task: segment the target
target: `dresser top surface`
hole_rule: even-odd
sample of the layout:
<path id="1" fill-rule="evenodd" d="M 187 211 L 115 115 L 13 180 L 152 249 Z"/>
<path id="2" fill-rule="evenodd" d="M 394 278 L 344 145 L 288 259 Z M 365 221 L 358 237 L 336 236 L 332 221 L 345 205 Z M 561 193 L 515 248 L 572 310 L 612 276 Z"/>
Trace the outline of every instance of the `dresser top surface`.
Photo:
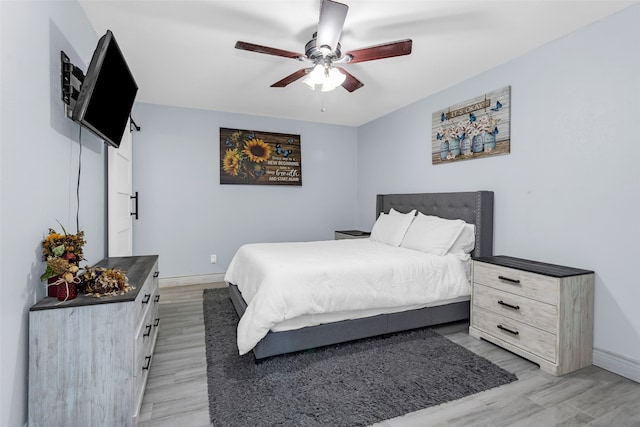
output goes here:
<path id="1" fill-rule="evenodd" d="M 557 278 L 561 278 L 589 274 L 593 274 L 593 271 L 569 267 L 529 260 L 499 255 L 501 256 L 496 256 L 475 258 L 474 261 L 482 262 L 529 272 Z"/>
<path id="2" fill-rule="evenodd" d="M 336 230 L 335 233 L 340 233 L 352 236 L 368 236 L 372 233 L 366 231 L 356 230 Z"/>
<path id="3" fill-rule="evenodd" d="M 94 266 L 118 269 L 124 271 L 129 280 L 129 284 L 136 288 L 122 295 L 108 296 L 99 297 L 88 296 L 81 293 L 74 299 L 66 301 L 60 301 L 56 298 L 52 297 L 46 297 L 41 300 L 30 308 L 30 311 L 45 310 L 52 309 L 84 306 L 131 301 L 135 300 L 146 279 L 151 272 L 158 259 L 158 255 L 150 255 L 146 256 L 112 257 L 103 259 Z"/>

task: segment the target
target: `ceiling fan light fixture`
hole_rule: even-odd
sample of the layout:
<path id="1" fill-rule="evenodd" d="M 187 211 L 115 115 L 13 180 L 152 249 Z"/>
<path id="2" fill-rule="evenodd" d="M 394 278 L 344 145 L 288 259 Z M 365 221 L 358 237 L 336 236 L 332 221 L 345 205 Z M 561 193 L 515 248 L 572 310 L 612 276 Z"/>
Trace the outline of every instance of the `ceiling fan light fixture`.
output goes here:
<path id="1" fill-rule="evenodd" d="M 325 69 L 323 65 L 321 64 L 317 64 L 309 75 L 309 82 L 314 85 L 321 84 L 324 82 L 325 78 Z"/>
<path id="2" fill-rule="evenodd" d="M 321 87 L 321 91 L 324 92 L 332 91 L 343 83 L 347 77 L 336 68 L 331 67 L 326 71 L 323 82 Z"/>
<path id="3" fill-rule="evenodd" d="M 331 91 L 342 84 L 345 80 L 346 76 L 336 68 L 323 64 L 317 64 L 307 75 L 302 81 L 304 85 L 313 90 L 319 85 L 322 92 L 326 92 Z"/>
<path id="4" fill-rule="evenodd" d="M 313 83 L 311 77 L 309 73 L 302 81 L 302 82 L 305 86 L 311 90 L 315 90 L 315 83 Z"/>
<path id="5" fill-rule="evenodd" d="M 346 75 L 345 75 L 336 68 L 331 67 L 328 73 L 328 78 L 332 83 L 335 87 L 342 85 L 346 78 Z"/>
<path id="6" fill-rule="evenodd" d="M 333 91 L 336 87 L 330 79 L 326 79 L 321 86 L 321 90 L 322 92 L 326 92 Z"/>

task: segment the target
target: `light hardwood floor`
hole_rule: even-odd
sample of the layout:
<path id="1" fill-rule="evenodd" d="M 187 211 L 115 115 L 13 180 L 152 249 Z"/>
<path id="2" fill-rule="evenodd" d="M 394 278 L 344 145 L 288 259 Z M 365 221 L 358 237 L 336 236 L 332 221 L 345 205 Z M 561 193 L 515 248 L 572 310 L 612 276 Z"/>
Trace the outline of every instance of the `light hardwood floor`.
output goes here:
<path id="1" fill-rule="evenodd" d="M 475 426 L 522 426 L 541 427 L 564 426 L 594 426 L 623 427 L 640 426 L 640 384 L 594 366 L 560 377 L 555 377 L 542 371 L 534 364 L 492 344 L 472 338 L 467 333 L 468 324 L 462 322 L 435 329 L 453 341 L 477 353 L 518 376 L 518 381 L 459 400 L 419 411 L 379 423 L 378 427 Z M 139 421 L 140 427 L 187 427 L 210 426 L 208 406 L 202 301 L 203 289 L 225 286 L 221 283 L 160 288 L 160 329 Z"/>

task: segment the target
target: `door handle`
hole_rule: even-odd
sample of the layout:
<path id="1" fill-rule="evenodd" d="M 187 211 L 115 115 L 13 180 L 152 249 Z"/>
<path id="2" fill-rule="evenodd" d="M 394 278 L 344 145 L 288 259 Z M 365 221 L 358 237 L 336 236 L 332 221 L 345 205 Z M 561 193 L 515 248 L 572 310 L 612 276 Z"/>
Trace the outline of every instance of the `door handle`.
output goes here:
<path id="1" fill-rule="evenodd" d="M 135 199 L 135 203 L 134 204 L 135 208 L 134 212 L 129 213 L 131 214 L 129 215 L 134 216 L 137 221 L 139 218 L 139 214 L 138 216 L 139 210 L 139 204 L 138 206 L 139 199 L 139 195 L 137 191 L 135 192 L 135 196 L 130 196 L 130 199 Z"/>

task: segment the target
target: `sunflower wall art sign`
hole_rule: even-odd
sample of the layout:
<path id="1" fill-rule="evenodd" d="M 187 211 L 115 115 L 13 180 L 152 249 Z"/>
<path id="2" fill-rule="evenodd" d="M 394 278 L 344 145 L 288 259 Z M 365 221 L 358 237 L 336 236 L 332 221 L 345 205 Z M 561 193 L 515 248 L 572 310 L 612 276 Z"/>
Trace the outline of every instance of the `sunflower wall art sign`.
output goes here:
<path id="1" fill-rule="evenodd" d="M 295 135 L 225 128 L 220 128 L 220 184 L 281 185 L 287 185 L 302 186 L 300 135 Z"/>
<path id="2" fill-rule="evenodd" d="M 435 112 L 432 116 L 432 164 L 439 164 L 462 160 L 473 159 L 510 153 L 510 85 L 503 88 Z"/>

